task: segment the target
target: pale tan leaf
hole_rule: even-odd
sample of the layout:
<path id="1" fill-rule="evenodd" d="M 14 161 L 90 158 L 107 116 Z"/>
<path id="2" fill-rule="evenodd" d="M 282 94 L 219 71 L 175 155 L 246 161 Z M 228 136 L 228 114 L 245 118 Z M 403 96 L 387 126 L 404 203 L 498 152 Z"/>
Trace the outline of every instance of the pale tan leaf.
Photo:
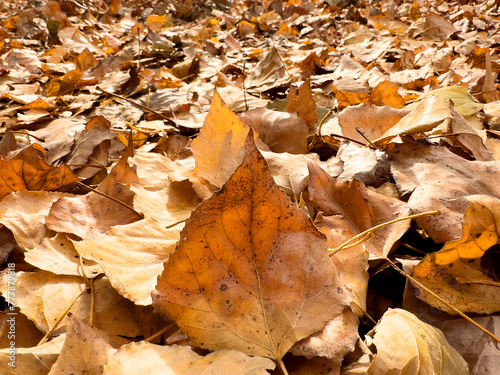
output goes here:
<path id="1" fill-rule="evenodd" d="M 131 184 L 131 190 L 135 193 L 134 202 L 134 208 L 145 215 L 147 217 L 151 217 L 155 219 L 164 226 L 168 226 L 177 222 L 187 219 L 191 213 L 201 201 L 189 180 L 177 182 L 170 182 L 166 187 L 161 190 L 155 191 L 146 190 L 142 186 L 135 184 Z"/>
<path id="2" fill-rule="evenodd" d="M 93 277 L 103 272 L 102 267 L 98 264 L 92 261 L 84 259 L 80 262 L 80 258 L 72 242 L 68 238 L 66 234 L 58 233 L 52 238 L 45 237 L 37 246 L 30 250 L 28 249 L 25 254 L 25 261 L 42 270 L 49 271 L 59 275 L 66 275 L 83 276 L 82 270 L 87 277 Z M 83 271 L 81 266 L 83 263 Z"/>
<path id="3" fill-rule="evenodd" d="M 66 337 L 59 356 L 50 371 L 48 375 L 84 374 L 89 375 L 98 375 L 102 374 L 102 369 L 109 359 L 116 351 L 112 344 L 112 339 L 115 343 L 119 340 L 123 345 L 129 342 L 122 338 L 110 338 L 109 334 L 105 332 L 89 326 L 73 314 L 68 317 Z"/>
<path id="4" fill-rule="evenodd" d="M 308 127 L 305 121 L 294 113 L 290 113 L 274 111 L 264 108 L 257 108 L 240 114 L 240 118 L 245 124 L 249 125 L 264 143 L 269 147 L 271 151 L 278 153 L 305 154 L 307 151 L 307 145 Z"/>
<path id="5" fill-rule="evenodd" d="M 402 374 L 431 374 L 452 375 L 469 374 L 467 363 L 455 349 L 451 347 L 441 331 L 434 327 L 421 321 L 414 315 L 402 309 L 389 309 L 384 315 L 375 328 L 368 333 L 367 343 L 373 342 L 375 357 L 368 370 L 368 375 Z"/>
<path id="6" fill-rule="evenodd" d="M 483 162 L 466 160 L 449 151 L 446 147 L 421 144 L 406 139 L 404 144 L 390 146 L 387 152 L 391 165 L 391 171 L 400 195 L 411 193 L 407 203 L 414 213 L 418 213 L 433 210 L 439 210 L 441 214 L 436 216 L 428 216 L 416 219 L 418 226 L 423 229 L 437 242 L 445 242 L 459 238 L 462 232 L 460 223 L 464 212 L 469 205 L 466 197 L 472 195 L 487 195 L 500 198 L 500 187 L 496 177 L 500 172 L 500 167 L 496 161 Z"/>
<path id="7" fill-rule="evenodd" d="M 89 259 L 101 265 L 114 288 L 125 297 L 140 305 L 147 305 L 151 303 L 151 292 L 155 288 L 157 276 L 163 272 L 163 263 L 167 261 L 170 253 L 174 250 L 179 237 L 179 232 L 175 229 L 167 229 L 151 217 L 126 225 L 116 226 L 109 230 L 104 238 L 95 239 L 91 238 L 81 241 L 73 241 L 76 251 L 84 258 Z"/>
<path id="8" fill-rule="evenodd" d="M 243 353 L 233 350 L 222 350 L 211 353 L 203 357 L 194 352 L 187 347 L 177 345 L 167 346 L 159 346 L 142 341 L 137 343 L 132 343 L 121 347 L 104 368 L 103 375 L 121 375 L 125 373 L 132 373 L 154 375 L 174 374 L 179 375 L 266 375 L 268 370 L 274 369 L 275 365 L 270 359 L 259 357 L 250 357 Z"/>
<path id="9" fill-rule="evenodd" d="M 40 191 L 27 191 L 25 190 L 12 193 L 0 202 L 0 222 L 12 231 L 17 242 L 21 248 L 26 250 L 35 248 L 43 240 L 46 235 L 47 229 L 45 225 L 45 220 L 54 202 L 65 197 L 71 197 L 72 195 L 63 193 Z"/>
<path id="10" fill-rule="evenodd" d="M 44 271 L 38 272 L 16 272 L 16 297 L 15 306 L 19 307 L 22 313 L 32 320 L 42 332 L 46 332 L 53 327 L 55 321 L 61 316 L 68 307 L 86 288 L 85 279 L 81 277 L 71 276 L 60 276 Z M 95 283 L 94 326 L 105 330 L 110 333 L 131 337 L 136 337 L 140 332 L 131 311 L 132 303 L 119 295 L 111 286 L 108 280 L 104 278 Z M 69 311 L 81 319 L 88 319 L 90 311 L 90 295 L 84 292 Z M 0 291 L 5 297 L 8 286 L 6 276 L 4 272 L 0 281 Z M 66 323 L 65 317 L 55 330 L 55 334 L 64 331 Z"/>
<path id="11" fill-rule="evenodd" d="M 50 368 L 56 361 L 62 348 L 65 338 L 65 334 L 63 334 L 42 345 L 28 348 L 24 348 L 16 347 L 15 354 L 15 367 L 8 364 L 13 361 L 9 358 L 9 349 L 0 349 L 0 366 L 3 375 L 47 375 Z"/>
<path id="12" fill-rule="evenodd" d="M 387 143 L 387 142 L 398 135 L 420 133 L 429 131 L 445 121 L 453 118 L 450 105 L 445 101 L 435 96 L 431 95 L 422 100 L 414 110 L 402 118 L 399 122 L 389 129 L 381 136 L 372 142 L 382 144 Z"/>

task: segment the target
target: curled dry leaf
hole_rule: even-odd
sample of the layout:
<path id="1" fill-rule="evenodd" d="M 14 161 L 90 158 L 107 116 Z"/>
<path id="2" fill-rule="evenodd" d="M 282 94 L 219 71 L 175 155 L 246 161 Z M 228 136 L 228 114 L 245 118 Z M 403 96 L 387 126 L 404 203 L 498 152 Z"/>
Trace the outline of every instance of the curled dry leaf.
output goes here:
<path id="1" fill-rule="evenodd" d="M 390 107 L 381 107 L 371 104 L 366 103 L 360 105 L 348 107 L 338 114 L 339 124 L 342 130 L 342 135 L 346 136 L 363 144 L 367 144 L 365 137 L 371 141 L 380 137 L 402 119 L 410 111 L 406 109 L 398 109 Z M 357 127 L 361 130 L 364 137 L 355 129 Z"/>
<path id="2" fill-rule="evenodd" d="M 307 145 L 308 127 L 305 121 L 300 117 L 293 113 L 273 111 L 266 108 L 257 108 L 248 111 L 240 115 L 241 120 L 252 128 L 254 132 L 258 134 L 260 139 L 274 152 L 279 153 L 303 154 L 307 153 Z"/>
<path id="3" fill-rule="evenodd" d="M 67 165 L 62 164 L 57 167 L 50 166 L 42 159 L 38 155 L 34 146 L 27 146 L 8 160 L 4 160 L 0 159 L 0 199 L 4 198 L 9 194 L 15 191 L 28 190 L 34 191 L 36 190 L 53 191 L 58 190 L 71 189 L 78 180 L 78 179 Z"/>
<path id="4" fill-rule="evenodd" d="M 313 99 L 310 81 L 309 79 L 304 82 L 300 88 L 291 87 L 287 97 L 288 105 L 286 110 L 290 113 L 297 112 L 298 116 L 302 118 L 306 122 L 310 134 L 314 132 L 318 124 L 318 118 L 316 109 L 316 105 Z"/>
<path id="5" fill-rule="evenodd" d="M 451 111 L 451 106 L 445 101 L 435 96 L 429 96 L 422 100 L 415 109 L 400 120 L 399 122 L 389 129 L 381 136 L 373 141 L 375 144 L 384 145 L 398 135 L 420 133 L 430 131 L 446 120 L 450 120 L 454 117 Z"/>
<path id="6" fill-rule="evenodd" d="M 470 196 L 471 205 L 465 212 L 463 219 L 463 235 L 461 239 L 449 242 L 437 253 L 428 254 L 420 263 L 413 268 L 412 276 L 416 279 L 462 312 L 472 312 L 482 314 L 490 314 L 500 311 L 500 285 L 494 260 L 500 244 L 500 200 L 485 196 Z M 457 313 L 421 289 L 417 284 L 413 286 L 419 290 L 417 297 L 425 302 L 450 314 Z"/>
<path id="7" fill-rule="evenodd" d="M 41 242 L 32 249 L 25 252 L 25 261 L 42 270 L 49 271 L 58 275 L 67 275 L 82 276 L 82 272 L 88 277 L 92 277 L 103 272 L 102 267 L 94 261 L 80 258 L 73 244 L 66 234 L 61 233 L 57 233 L 54 237 L 44 237 Z"/>
<path id="8" fill-rule="evenodd" d="M 339 316 L 327 323 L 324 329 L 295 344 L 290 350 L 293 355 L 300 356 L 304 356 L 308 358 L 319 357 L 324 357 L 332 360 L 337 363 L 339 368 L 345 355 L 353 351 L 358 337 L 358 328 L 359 324 L 358 320 L 349 307 L 347 306 Z"/>
<path id="9" fill-rule="evenodd" d="M 428 374 L 469 375 L 468 365 L 456 350 L 450 346 L 442 332 L 436 328 L 419 320 L 416 316 L 402 309 L 389 309 L 383 316 L 375 328 L 369 332 L 366 340 L 368 345 L 373 342 L 375 356 L 368 370 L 368 375 L 402 374 Z"/>
<path id="10" fill-rule="evenodd" d="M 250 132 L 245 145 L 246 154 L 242 163 L 220 191 L 200 205 L 193 213 L 182 232 L 178 248 L 170 257 L 153 295 L 153 305 L 157 311 L 174 319 L 194 345 L 213 350 L 228 348 L 240 350 L 247 354 L 269 357 L 279 361 L 294 343 L 323 328 L 325 323 L 339 315 L 350 299 L 350 292 L 341 284 L 336 270 L 326 252 L 326 239 L 300 210 L 292 205 L 288 198 L 277 187 L 271 177 L 265 161 L 256 148 Z"/>
<path id="11" fill-rule="evenodd" d="M 121 375 L 125 373 L 131 373 L 157 375 L 171 374 L 182 375 L 235 375 L 266 375 L 268 370 L 274 369 L 275 365 L 269 358 L 255 357 L 250 357 L 243 353 L 235 350 L 222 350 L 211 353 L 203 357 L 199 355 L 187 347 L 178 345 L 160 346 L 142 341 L 122 346 L 104 367 L 103 375 Z"/>
<path id="12" fill-rule="evenodd" d="M 54 192 L 17 191 L 4 198 L 0 203 L 0 223 L 4 225 L 11 230 L 18 245 L 24 250 L 34 249 L 45 237 L 47 233 L 47 229 L 45 223 L 46 218 L 54 202 L 62 198 L 71 196 L 69 194 Z"/>

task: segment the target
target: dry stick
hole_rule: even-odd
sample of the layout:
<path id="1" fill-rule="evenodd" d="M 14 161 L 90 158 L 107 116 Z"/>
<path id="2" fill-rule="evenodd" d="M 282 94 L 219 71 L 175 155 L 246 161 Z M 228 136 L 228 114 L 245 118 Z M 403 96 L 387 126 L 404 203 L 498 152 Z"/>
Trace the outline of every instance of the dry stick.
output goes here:
<path id="1" fill-rule="evenodd" d="M 496 341 L 500 343 L 500 338 L 480 325 L 472 319 L 428 288 L 402 270 L 386 256 L 382 255 L 383 259 L 386 261 L 398 272 L 413 283 L 417 285 L 425 291 L 433 296 L 448 307 Z M 439 214 L 439 211 L 431 211 L 396 219 L 376 226 L 365 231 L 344 242 L 342 245 L 330 251 L 330 256 L 343 249 L 352 241 L 361 237 L 366 238 L 366 235 L 381 227 L 400 221 L 426 215 L 435 215 Z"/>
<path id="2" fill-rule="evenodd" d="M 93 326 L 93 322 L 95 310 L 95 297 L 94 278 L 90 279 L 90 308 L 88 324 L 89 326 Z"/>
<path id="3" fill-rule="evenodd" d="M 164 333 L 171 328 L 175 326 L 175 323 L 171 323 L 164 328 L 157 332 L 151 336 L 143 340 L 144 341 L 149 342 L 160 336 Z"/>
<path id="4" fill-rule="evenodd" d="M 177 127 L 177 126 L 174 121 L 165 115 L 159 112 L 145 106 L 133 100 L 111 92 L 109 92 L 103 89 L 98 86 L 97 89 L 104 93 L 126 101 L 132 104 L 145 111 L 151 112 L 167 121 L 171 126 Z"/>
<path id="5" fill-rule="evenodd" d="M 95 298 L 94 291 L 94 278 L 89 279 L 86 274 L 85 271 L 83 263 L 83 259 L 79 254 L 78 256 L 79 260 L 81 269 L 82 270 L 82 274 L 85 280 L 85 282 L 87 286 L 87 290 L 88 292 L 90 288 L 90 303 L 89 322 L 88 321 L 89 326 L 93 326 L 94 310 L 94 302 Z"/>
<path id="6" fill-rule="evenodd" d="M 125 203 L 105 193 L 101 192 L 86 185 L 80 182 L 76 182 L 77 186 L 86 188 L 95 193 L 103 196 L 108 198 L 117 203 L 127 208 L 132 211 L 139 217 L 144 220 L 144 214 L 137 211 L 132 207 Z"/>
<path id="7" fill-rule="evenodd" d="M 358 132 L 370 145 L 373 149 L 377 150 L 378 148 L 367 138 L 359 128 L 360 127 L 355 127 L 356 132 Z"/>
<path id="8" fill-rule="evenodd" d="M 246 76 L 245 75 L 245 67 L 246 63 L 244 63 L 243 66 L 243 77 L 242 86 L 244 98 L 245 106 L 246 111 L 248 111 L 248 105 L 246 96 L 245 81 Z"/>
<path id="9" fill-rule="evenodd" d="M 87 291 L 83 290 L 73 301 L 57 319 L 54 325 L 46 334 L 40 341 L 37 345 L 38 346 L 39 346 L 45 343 L 49 338 L 55 329 L 66 315 L 73 306 L 76 301 Z"/>
<path id="10" fill-rule="evenodd" d="M 188 219 L 184 219 L 169 225 L 164 228 L 169 229 L 173 227 L 174 227 L 179 224 L 186 221 Z"/>
<path id="11" fill-rule="evenodd" d="M 362 311 L 364 315 L 368 318 L 368 320 L 375 325 L 377 324 L 377 321 L 366 311 L 353 300 L 351 303 L 353 304 Z"/>
<path id="12" fill-rule="evenodd" d="M 293 77 L 288 70 L 277 49 L 273 45 L 273 48 L 276 54 L 280 60 L 282 65 L 284 68 L 286 72 L 290 78 L 292 82 L 292 84 L 297 84 L 295 79 Z"/>
<path id="13" fill-rule="evenodd" d="M 500 338 L 495 335 L 491 332 L 486 329 L 458 309 L 453 306 L 431 290 L 415 279 L 411 276 L 407 274 L 402 270 L 393 262 L 389 258 L 385 257 L 383 258 L 398 272 L 425 291 L 433 296 L 437 299 L 455 312 L 462 317 L 478 328 L 489 336 L 496 341 L 500 343 Z"/>
<path id="14" fill-rule="evenodd" d="M 391 224 L 401 221 L 416 218 L 421 216 L 434 215 L 438 215 L 441 213 L 438 211 L 428 211 L 430 212 L 418 213 L 420 214 L 411 215 L 395 219 L 375 226 L 371 228 L 360 233 L 346 241 L 336 248 L 329 251 L 330 257 L 334 255 L 337 251 L 339 251 L 343 249 L 355 240 L 359 242 L 358 239 L 363 238 L 367 239 L 367 234 L 371 233 L 375 230 L 385 226 Z"/>

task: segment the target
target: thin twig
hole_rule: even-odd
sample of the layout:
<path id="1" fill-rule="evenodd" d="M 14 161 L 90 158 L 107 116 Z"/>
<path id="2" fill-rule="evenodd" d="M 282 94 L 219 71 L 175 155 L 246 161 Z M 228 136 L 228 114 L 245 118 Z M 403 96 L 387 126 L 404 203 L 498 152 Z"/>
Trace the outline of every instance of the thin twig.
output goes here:
<path id="1" fill-rule="evenodd" d="M 48 341 L 53 332 L 66 315 L 73 306 L 76 301 L 87 291 L 83 290 L 72 302 L 57 319 L 52 327 L 40 341 L 37 345 L 38 346 L 42 345 L 43 344 Z"/>
<path id="2" fill-rule="evenodd" d="M 151 336 L 143 340 L 143 341 L 150 342 L 156 338 L 160 336 L 164 333 L 170 329 L 175 326 L 175 323 L 171 323 L 164 328 L 157 332 Z"/>
<path id="3" fill-rule="evenodd" d="M 82 183 L 78 181 L 76 184 L 77 186 L 85 188 L 95 193 L 103 196 L 127 208 L 132 211 L 139 217 L 144 220 L 144 214 L 137 211 L 132 207 L 125 203 L 105 193 L 101 192 Z"/>
<path id="4" fill-rule="evenodd" d="M 358 132 L 370 145 L 373 149 L 378 149 L 364 134 L 359 128 L 360 127 L 355 127 L 356 132 Z"/>
<path id="5" fill-rule="evenodd" d="M 411 219 L 416 218 L 421 216 L 432 215 L 438 215 L 441 213 L 438 211 L 430 211 L 426 212 L 407 216 L 398 218 L 375 226 L 364 231 L 354 236 L 348 240 L 343 243 L 335 249 L 329 250 L 330 257 L 334 255 L 338 251 L 342 250 L 352 242 L 356 241 L 357 243 L 360 238 L 369 239 L 365 236 L 380 228 L 397 222 Z"/>

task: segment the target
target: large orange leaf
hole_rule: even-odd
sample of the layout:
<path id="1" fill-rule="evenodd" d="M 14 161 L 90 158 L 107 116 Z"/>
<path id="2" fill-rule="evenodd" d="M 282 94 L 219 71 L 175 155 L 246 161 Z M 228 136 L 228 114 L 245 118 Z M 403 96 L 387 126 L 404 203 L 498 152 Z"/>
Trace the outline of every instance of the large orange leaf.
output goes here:
<path id="1" fill-rule="evenodd" d="M 350 299 L 350 293 L 339 281 L 338 273 L 327 254 L 326 239 L 274 183 L 264 159 L 256 148 L 250 132 L 245 144 L 246 154 L 242 163 L 221 190 L 205 201 L 194 211 L 181 234 L 178 248 L 170 257 L 153 293 L 153 305 L 157 311 L 175 320 L 194 345 L 213 350 L 226 348 L 239 350 L 251 355 L 258 355 L 280 360 L 294 343 L 323 328 L 326 322 L 338 316 Z"/>

